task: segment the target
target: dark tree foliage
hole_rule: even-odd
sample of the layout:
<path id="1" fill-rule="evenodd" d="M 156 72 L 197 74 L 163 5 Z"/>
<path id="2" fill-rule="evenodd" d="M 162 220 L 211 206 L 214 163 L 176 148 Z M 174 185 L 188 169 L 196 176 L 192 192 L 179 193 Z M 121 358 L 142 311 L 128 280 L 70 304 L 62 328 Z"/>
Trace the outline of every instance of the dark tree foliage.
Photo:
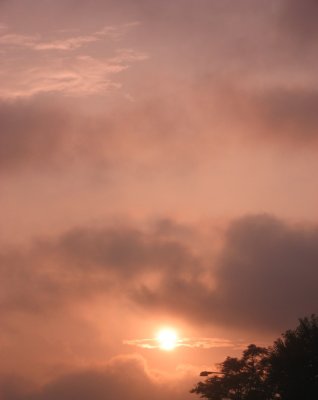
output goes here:
<path id="1" fill-rule="evenodd" d="M 270 351 L 270 355 L 269 359 L 270 367 L 269 382 L 280 396 L 282 400 L 309 400 L 318 399 L 318 317 L 313 315 L 309 318 L 301 319 L 298 327 L 294 330 L 289 330 L 284 333 L 281 338 L 275 341 L 273 346 Z"/>
<path id="2" fill-rule="evenodd" d="M 270 398 L 269 388 L 267 384 L 268 368 L 268 350 L 251 344 L 243 353 L 242 359 L 227 357 L 226 360 L 219 365 L 220 374 L 209 378 L 204 382 L 199 382 L 195 388 L 190 392 L 200 394 L 202 397 L 213 400 L 224 400 L 222 399 L 239 400 L 243 399 L 250 400 L 261 400 Z"/>
<path id="3" fill-rule="evenodd" d="M 309 318 L 300 319 L 298 327 L 294 330 L 289 330 L 284 333 L 281 338 L 276 340 L 271 348 L 265 348 L 249 345 L 240 358 L 227 357 L 219 366 L 219 373 L 207 378 L 204 382 L 200 382 L 190 391 L 210 400 L 272 400 L 276 399 L 285 400 L 318 400 L 318 317 L 313 315 Z"/>

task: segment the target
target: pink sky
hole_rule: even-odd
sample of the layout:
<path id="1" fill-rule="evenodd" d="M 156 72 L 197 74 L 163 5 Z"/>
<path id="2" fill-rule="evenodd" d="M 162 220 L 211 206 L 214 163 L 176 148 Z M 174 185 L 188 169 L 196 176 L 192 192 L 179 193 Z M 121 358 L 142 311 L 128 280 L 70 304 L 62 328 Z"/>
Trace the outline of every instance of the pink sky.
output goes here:
<path id="1" fill-rule="evenodd" d="M 212 369 L 228 355 L 238 355 L 247 343 L 270 344 L 281 332 L 296 325 L 298 318 L 317 312 L 318 210 L 318 134 L 317 29 L 318 8 L 316 0 L 137 0 L 0 0 L 0 204 L 1 216 L 0 247 L 0 396 L 2 400 L 127 399 L 195 399 L 188 393 L 202 369 Z M 178 330 L 180 346 L 168 353 L 154 345 L 157 331 L 166 325 Z"/>

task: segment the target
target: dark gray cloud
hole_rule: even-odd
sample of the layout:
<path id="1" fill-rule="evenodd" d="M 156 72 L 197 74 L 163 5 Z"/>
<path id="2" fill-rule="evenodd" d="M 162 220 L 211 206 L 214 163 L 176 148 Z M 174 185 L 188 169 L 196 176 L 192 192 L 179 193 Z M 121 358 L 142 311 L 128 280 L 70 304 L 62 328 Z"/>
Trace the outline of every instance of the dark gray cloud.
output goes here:
<path id="1" fill-rule="evenodd" d="M 106 117 L 94 118 L 85 113 L 79 112 L 80 104 L 70 106 L 67 101 L 55 99 L 49 96 L 40 96 L 36 98 L 7 101 L 0 101 L 0 173 L 28 171 L 46 172 L 54 170 L 60 172 L 65 168 L 76 166 L 78 170 L 83 164 L 93 166 L 108 167 L 109 155 L 115 153 L 116 143 L 109 138 L 114 138 L 113 122 Z M 112 148 L 106 147 L 105 143 L 112 143 Z"/>
<path id="2" fill-rule="evenodd" d="M 0 376 L 0 395 L 1 399 L 6 400 L 16 400 L 29 399 L 29 396 L 36 390 L 36 386 L 23 377 L 11 374 L 4 374 Z"/>
<path id="3" fill-rule="evenodd" d="M 97 229 L 98 228 L 81 228 L 72 230 L 57 238 L 38 241 L 28 250 L 16 250 L 4 251 L 0 256 L 0 273 L 1 281 L 5 283 L 0 304 L 1 310 L 24 311 L 33 313 L 49 311 L 58 306 L 62 307 L 76 299 L 83 300 L 102 293 L 106 294 L 119 291 L 126 295 L 142 276 L 157 273 L 164 273 L 177 275 L 186 273 L 190 274 L 201 269 L 201 261 L 189 246 L 170 234 L 161 232 L 161 223 L 159 229 L 151 232 L 126 227 Z M 170 221 L 169 231 L 172 227 Z"/>
<path id="4" fill-rule="evenodd" d="M 255 119 L 256 129 L 261 137 L 266 141 L 274 142 L 290 146 L 307 146 L 317 143 L 318 136 L 317 131 L 318 121 L 317 110 L 318 91 L 314 89 L 298 88 L 287 88 L 281 87 L 252 93 L 247 96 L 249 104 L 249 109 L 244 110 L 253 115 L 251 123 L 251 128 L 253 128 L 253 118 Z"/>
<path id="5" fill-rule="evenodd" d="M 318 121 L 317 111 L 318 91 L 314 90 L 294 90 L 282 89 L 272 91 L 260 96 L 259 101 L 260 106 L 259 109 L 260 120 L 264 119 L 266 125 L 270 136 L 288 140 L 307 145 L 316 141 L 318 137 L 317 133 Z"/>
<path id="6" fill-rule="evenodd" d="M 125 104 L 124 109 L 124 120 L 118 110 L 102 116 L 99 112 L 94 118 L 84 114 L 76 116 L 67 106 L 60 104 L 53 105 L 46 101 L 35 100 L 0 103 L 0 172 L 33 170 L 41 172 L 54 168 L 74 167 L 79 171 L 82 166 L 95 169 L 104 166 L 103 170 L 112 171 L 131 165 L 131 171 L 146 163 L 149 169 L 155 169 L 159 166 L 163 170 L 181 171 L 186 168 L 190 169 L 210 158 L 218 146 L 224 146 L 235 137 L 247 137 L 250 143 L 259 144 L 259 139 L 266 145 L 288 146 L 293 147 L 301 145 L 311 149 L 313 144 L 317 145 L 317 127 L 318 121 L 316 109 L 318 94 L 316 89 L 297 85 L 288 87 L 282 84 L 262 89 L 247 87 L 243 84 L 233 84 L 233 76 L 223 76 L 218 83 L 216 77 L 210 75 L 176 88 L 179 93 L 177 104 L 169 99 L 169 93 L 164 92 L 157 96 L 148 96 L 135 104 Z M 190 108 L 194 114 L 188 113 Z"/>
<path id="7" fill-rule="evenodd" d="M 233 223 L 228 233 L 225 248 L 219 262 L 218 270 L 216 274 L 218 282 L 218 302 L 223 309 L 227 311 L 229 322 L 273 327 L 277 326 L 281 327 L 291 325 L 297 318 L 317 311 L 318 297 L 315 286 L 318 276 L 318 252 L 317 248 L 318 238 L 318 229 L 290 227 L 283 222 L 272 217 L 262 215 L 260 216 L 248 217 Z"/>
<path id="8" fill-rule="evenodd" d="M 282 147 L 290 149 L 302 147 L 312 149 L 316 148 L 318 135 L 317 126 L 318 126 L 317 109 L 318 92 L 314 85 L 295 83 L 287 86 L 283 81 L 278 84 L 265 85 L 257 87 L 236 82 L 229 76 L 229 80 L 223 79 L 219 83 L 215 83 L 213 78 L 207 78 L 197 87 L 202 89 L 197 99 L 204 98 L 204 91 L 212 91 L 215 87 L 214 98 L 214 103 L 210 110 L 212 117 L 210 122 L 218 121 L 219 126 L 227 128 L 228 138 L 232 137 L 247 138 L 250 144 L 274 145 L 278 148 Z M 231 115 L 231 119 L 227 121 L 226 116 Z M 204 84 L 206 88 L 202 90 Z M 235 129 L 232 128 L 235 123 Z"/>
<path id="9" fill-rule="evenodd" d="M 316 284 L 318 277 L 318 230 L 300 227 L 292 227 L 282 221 L 268 215 L 261 215 L 243 218 L 232 223 L 227 233 L 224 247 L 211 272 L 215 282 L 215 289 L 210 289 L 198 279 L 188 281 L 176 276 L 167 276 L 158 291 L 143 286 L 134 298 L 146 307 L 163 308 L 185 316 L 200 323 L 226 325 L 243 329 L 276 331 L 292 324 L 300 317 L 317 311 L 318 299 Z"/>
<path id="10" fill-rule="evenodd" d="M 297 318 L 317 311 L 318 299 L 316 288 L 318 256 L 318 229 L 290 225 L 276 218 L 266 215 L 244 217 L 231 223 L 224 239 L 224 247 L 218 256 L 213 259 L 207 258 L 208 250 L 198 254 L 196 243 L 191 244 L 177 224 L 175 230 L 169 227 L 167 235 L 159 223 L 159 230 L 144 230 L 125 227 L 95 229 L 91 228 L 72 230 L 58 238 L 38 242 L 28 251 L 16 251 L 4 253 L 1 258 L 1 281 L 5 282 L 0 309 L 35 314 L 62 308 L 75 301 L 86 301 L 100 295 L 117 296 L 131 300 L 147 311 L 161 310 L 181 316 L 199 324 L 217 324 L 259 330 L 273 330 L 282 329 L 294 322 Z M 172 231 L 177 236 L 171 237 Z"/>
<path id="11" fill-rule="evenodd" d="M 140 230 L 134 229 L 124 228 L 122 229 L 108 229 L 94 230 L 80 229 L 72 231 L 61 237 L 54 247 L 54 250 L 69 262 L 73 262 L 76 266 L 81 266 L 84 268 L 107 268 L 115 270 L 118 274 L 127 276 L 136 275 L 140 271 L 147 269 L 157 268 L 172 270 L 187 270 L 199 262 L 186 245 L 173 238 L 167 238 L 157 234 L 145 233 Z"/>
<path id="12" fill-rule="evenodd" d="M 96 130 L 100 127 L 100 123 L 87 116 L 72 111 L 67 101 L 60 101 L 48 96 L 38 97 L 38 98 L 7 101 L 0 101 L 0 174 L 15 171 L 30 171 L 47 172 L 53 170 L 60 172 L 64 168 L 95 160 L 95 164 L 103 165 L 107 164 L 107 155 L 101 152 L 101 138 L 106 141 L 109 136 L 110 128 L 106 121 L 102 120 L 102 132 Z"/>
<path id="13" fill-rule="evenodd" d="M 318 31 L 317 23 L 318 13 L 318 5 L 316 0 L 306 0 L 302 1 L 292 0 L 284 0 L 281 2 L 280 17 L 279 23 L 280 22 L 283 29 L 286 29 L 287 32 L 293 40 L 295 46 L 300 45 L 306 46 L 306 45 L 315 43 L 315 38 Z"/>
<path id="14" fill-rule="evenodd" d="M 0 170 L 11 168 L 31 166 L 37 167 L 52 163 L 63 150 L 64 134 L 70 127 L 70 123 L 69 116 L 58 107 L 45 107 L 39 103 L 17 102 L 10 103 L 0 102 L 0 123 L 1 127 L 0 138 Z"/>

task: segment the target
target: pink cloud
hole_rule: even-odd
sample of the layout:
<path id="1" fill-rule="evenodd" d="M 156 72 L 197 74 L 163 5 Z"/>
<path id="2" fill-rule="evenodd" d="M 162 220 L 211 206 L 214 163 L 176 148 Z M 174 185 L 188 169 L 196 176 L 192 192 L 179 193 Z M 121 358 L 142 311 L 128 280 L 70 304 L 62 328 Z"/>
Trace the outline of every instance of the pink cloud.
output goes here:
<path id="1" fill-rule="evenodd" d="M 227 339 L 217 338 L 179 338 L 176 343 L 176 347 L 195 348 L 205 349 L 220 348 L 237 347 L 239 343 L 235 343 Z M 142 339 L 124 340 L 123 344 L 142 348 L 147 349 L 159 349 L 160 345 L 156 339 L 151 338 L 149 339 Z"/>
<path id="2" fill-rule="evenodd" d="M 0 97 L 4 99 L 13 99 L 32 96 L 43 93 L 58 93 L 70 96 L 82 96 L 107 92 L 121 87 L 120 82 L 116 82 L 113 76 L 129 68 L 132 63 L 143 61 L 148 58 L 145 53 L 129 48 L 117 49 L 109 51 L 109 55 L 96 55 L 90 45 L 106 39 L 113 41 L 121 40 L 137 23 L 106 27 L 99 31 L 90 34 L 49 40 L 43 38 L 39 35 L 27 35 L 12 33 L 0 34 L 0 43 L 3 47 L 3 52 L 5 59 L 0 76 L 1 87 L 0 92 Z M 22 59 L 23 67 L 16 60 L 17 56 Z"/>

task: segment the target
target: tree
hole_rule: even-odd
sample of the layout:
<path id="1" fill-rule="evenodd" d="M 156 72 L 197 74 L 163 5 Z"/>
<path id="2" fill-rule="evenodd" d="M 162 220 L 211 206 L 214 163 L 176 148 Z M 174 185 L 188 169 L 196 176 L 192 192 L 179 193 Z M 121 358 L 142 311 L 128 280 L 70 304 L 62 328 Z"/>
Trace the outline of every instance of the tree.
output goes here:
<path id="1" fill-rule="evenodd" d="M 272 347 L 266 348 L 249 345 L 240 359 L 228 357 L 219 365 L 219 372 L 196 385 L 190 392 L 198 394 L 203 398 L 211 400 L 312 400 L 318 399 L 318 317 L 313 315 L 309 318 L 300 319 L 297 328 L 293 330 L 288 330 L 278 339 L 274 343 Z M 206 370 L 201 376 L 205 376 L 210 373 Z"/>
<path id="2" fill-rule="evenodd" d="M 251 344 L 247 348 L 240 359 L 236 358 L 228 357 L 219 366 L 220 370 L 218 374 L 209 378 L 204 382 L 200 382 L 190 391 L 199 395 L 210 400 L 221 400 L 225 399 L 236 400 L 266 400 L 271 398 L 270 388 L 267 384 L 268 368 L 268 349 Z"/>
<path id="3" fill-rule="evenodd" d="M 318 317 L 313 315 L 309 318 L 300 319 L 298 327 L 294 330 L 287 330 L 281 337 L 275 341 L 270 351 L 269 364 L 269 382 L 283 400 L 307 400 L 318 399 Z"/>

